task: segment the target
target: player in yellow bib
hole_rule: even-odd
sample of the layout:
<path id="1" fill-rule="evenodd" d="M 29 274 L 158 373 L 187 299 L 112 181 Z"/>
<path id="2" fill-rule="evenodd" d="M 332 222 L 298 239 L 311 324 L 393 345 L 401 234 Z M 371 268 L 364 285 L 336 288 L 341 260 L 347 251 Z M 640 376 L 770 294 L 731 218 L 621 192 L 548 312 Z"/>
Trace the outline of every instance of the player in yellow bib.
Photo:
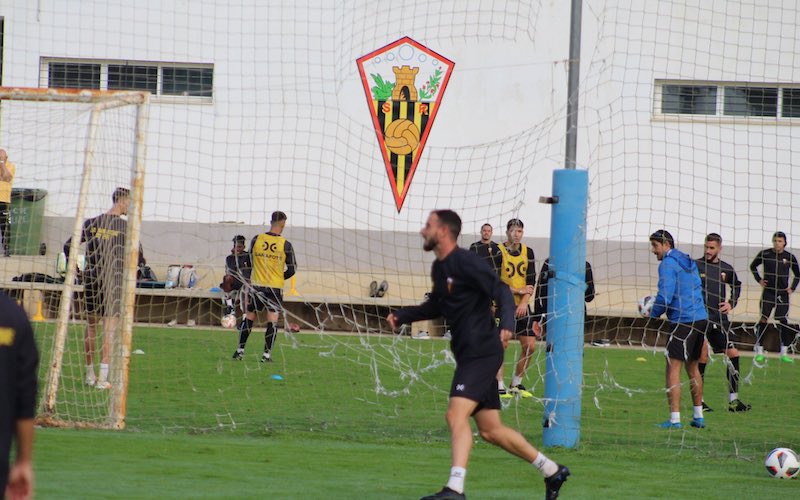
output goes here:
<path id="1" fill-rule="evenodd" d="M 296 260 L 292 244 L 282 236 L 287 218 L 285 212 L 277 211 L 272 213 L 270 230 L 254 237 L 251 242 L 250 254 L 252 266 L 251 282 L 252 292 L 245 316 L 239 326 L 239 345 L 233 356 L 233 360 L 242 360 L 244 353 L 244 349 L 251 330 L 259 312 L 266 311 L 265 347 L 261 358 L 262 362 L 272 362 L 271 351 L 274 345 L 276 334 L 276 324 L 279 314 L 283 309 L 283 296 L 282 291 L 285 281 L 296 273 Z"/>
<path id="2" fill-rule="evenodd" d="M 534 291 L 536 275 L 534 251 L 521 242 L 524 232 L 524 223 L 520 220 L 515 218 L 508 221 L 506 230 L 507 241 L 499 246 L 502 258 L 500 277 L 503 283 L 509 286 L 516 304 L 515 316 L 516 320 L 514 336 L 520 341 L 521 351 L 510 386 L 507 390 L 504 383 L 504 369 L 502 364 L 497 374 L 498 390 L 501 398 L 510 398 L 515 394 L 528 399 L 533 395 L 521 384 L 536 345 L 536 337 L 540 336 L 541 330 L 538 321 L 534 321 L 530 313 L 529 303 Z M 504 350 L 509 345 L 507 340 L 503 342 Z"/>

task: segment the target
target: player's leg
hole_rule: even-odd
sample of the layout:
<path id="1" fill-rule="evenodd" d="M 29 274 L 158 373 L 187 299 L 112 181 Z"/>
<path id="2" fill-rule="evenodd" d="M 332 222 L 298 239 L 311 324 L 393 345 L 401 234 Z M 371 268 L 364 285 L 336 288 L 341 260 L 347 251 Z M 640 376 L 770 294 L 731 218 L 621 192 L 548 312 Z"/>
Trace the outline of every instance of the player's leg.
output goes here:
<path id="1" fill-rule="evenodd" d="M 272 351 L 277 335 L 277 330 L 276 326 L 279 318 L 279 314 L 283 309 L 283 299 L 281 290 L 273 288 L 268 288 L 267 314 L 267 322 L 265 332 L 265 345 L 261 360 L 263 362 L 268 362 L 272 361 Z"/>
<path id="2" fill-rule="evenodd" d="M 703 394 L 703 380 L 699 372 L 698 363 L 703 344 L 705 341 L 704 333 L 708 327 L 706 321 L 699 321 L 691 325 L 686 340 L 686 355 L 685 368 L 690 380 L 690 390 L 693 402 L 693 418 L 691 422 L 691 426 L 699 428 L 705 427 L 704 421 L 702 404 Z"/>
<path id="3" fill-rule="evenodd" d="M 88 385 L 95 385 L 96 381 L 96 376 L 94 366 L 94 354 L 96 350 L 96 335 L 99 317 L 92 313 L 87 313 L 87 323 L 84 338 L 84 347 L 86 368 L 85 379 L 85 383 Z"/>
<path id="4" fill-rule="evenodd" d="M 704 375 L 705 371 L 708 361 L 709 357 L 708 353 L 709 349 L 709 342 L 706 340 L 704 340 L 701 351 L 700 357 L 698 360 L 698 367 L 700 375 L 704 383 Z M 711 412 L 714 410 L 705 403 L 704 399 L 702 402 L 703 412 Z M 716 325 L 709 322 L 709 329 L 711 330 L 715 329 Z"/>
<path id="5" fill-rule="evenodd" d="M 245 298 L 241 306 L 245 312 L 237 328 L 239 333 L 239 339 L 237 348 L 233 354 L 232 360 L 243 360 L 245 347 L 253 326 L 257 317 L 257 312 L 264 307 L 260 291 L 257 288 L 253 293 L 243 292 Z"/>
<path id="6" fill-rule="evenodd" d="M 768 323 L 768 319 L 775 305 L 775 299 L 774 294 L 764 289 L 760 301 L 760 317 L 759 321 L 756 325 L 755 330 L 756 337 L 754 347 L 755 362 L 759 363 L 763 363 L 765 360 L 763 345 L 764 336 Z"/>
<path id="7" fill-rule="evenodd" d="M 743 412 L 751 409 L 751 405 L 743 403 L 739 398 L 738 394 L 740 377 L 740 354 L 736 346 L 738 339 L 738 335 L 731 329 L 730 322 L 724 317 L 721 325 L 726 337 L 726 346 L 725 353 L 727 360 L 727 372 L 729 392 L 729 404 L 728 409 L 732 412 Z"/>
<path id="8" fill-rule="evenodd" d="M 775 310 L 775 319 L 779 322 L 780 342 L 780 358 L 783 362 L 794 363 L 794 359 L 790 357 L 788 351 L 789 347 L 793 342 L 795 337 L 795 333 L 788 323 L 789 299 L 789 294 L 785 292 L 778 293 Z"/>
<path id="9" fill-rule="evenodd" d="M 680 324 L 671 324 L 672 329 L 666 347 L 665 385 L 670 414 L 670 419 L 659 425 L 664 428 L 680 428 L 680 405 L 681 393 L 680 374 L 687 356 L 685 348 L 686 332 Z"/>
<path id="10" fill-rule="evenodd" d="M 536 347 L 536 339 L 531 328 L 532 320 L 530 316 L 522 318 L 517 318 L 516 325 L 516 329 L 521 348 L 519 358 L 517 362 L 511 384 L 511 391 L 519 395 L 524 398 L 529 398 L 533 395 L 523 386 L 522 381 L 527 370 Z"/>
<path id="11" fill-rule="evenodd" d="M 107 316 L 103 318 L 103 329 L 101 337 L 102 346 L 101 349 L 101 362 L 99 368 L 99 375 L 97 381 L 97 387 L 103 389 L 111 389 L 108 380 L 110 361 L 110 354 L 119 324 L 120 317 L 117 314 L 112 316 Z"/>

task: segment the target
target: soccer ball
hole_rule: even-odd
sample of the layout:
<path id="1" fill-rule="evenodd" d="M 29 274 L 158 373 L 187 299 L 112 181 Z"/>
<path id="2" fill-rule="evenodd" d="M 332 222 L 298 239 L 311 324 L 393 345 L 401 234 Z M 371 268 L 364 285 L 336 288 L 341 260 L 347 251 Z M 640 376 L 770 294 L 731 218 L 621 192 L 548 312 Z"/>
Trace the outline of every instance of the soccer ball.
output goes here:
<path id="1" fill-rule="evenodd" d="M 223 328 L 230 329 L 234 328 L 236 326 L 237 320 L 236 316 L 233 314 L 228 314 L 221 317 L 221 325 Z"/>
<path id="2" fill-rule="evenodd" d="M 644 317 L 649 317 L 654 303 L 655 301 L 655 297 L 651 295 L 647 295 L 639 300 L 638 309 L 640 314 Z"/>
<path id="3" fill-rule="evenodd" d="M 793 450 L 786 448 L 776 448 L 769 453 L 765 460 L 765 466 L 770 476 L 774 478 L 787 479 L 797 478 L 800 467 L 800 461 Z"/>

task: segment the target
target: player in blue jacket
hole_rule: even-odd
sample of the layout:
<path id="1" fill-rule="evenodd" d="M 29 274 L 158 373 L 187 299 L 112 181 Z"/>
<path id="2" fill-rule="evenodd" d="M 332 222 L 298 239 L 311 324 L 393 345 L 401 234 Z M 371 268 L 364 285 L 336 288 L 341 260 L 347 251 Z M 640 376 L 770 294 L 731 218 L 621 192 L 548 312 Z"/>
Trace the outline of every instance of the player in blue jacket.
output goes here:
<path id="1" fill-rule="evenodd" d="M 659 425 L 664 428 L 680 428 L 680 399 L 681 395 L 680 374 L 681 368 L 685 368 L 690 380 L 690 386 L 693 402 L 693 418 L 689 424 L 693 427 L 701 428 L 705 427 L 702 409 L 702 379 L 698 366 L 706 328 L 707 313 L 702 292 L 702 284 L 696 263 L 690 256 L 674 248 L 674 239 L 668 231 L 660 229 L 649 237 L 651 250 L 660 262 L 658 270 L 658 292 L 649 316 L 656 319 L 665 313 L 670 323 L 670 332 L 666 347 L 666 386 L 670 412 L 670 419 Z"/>

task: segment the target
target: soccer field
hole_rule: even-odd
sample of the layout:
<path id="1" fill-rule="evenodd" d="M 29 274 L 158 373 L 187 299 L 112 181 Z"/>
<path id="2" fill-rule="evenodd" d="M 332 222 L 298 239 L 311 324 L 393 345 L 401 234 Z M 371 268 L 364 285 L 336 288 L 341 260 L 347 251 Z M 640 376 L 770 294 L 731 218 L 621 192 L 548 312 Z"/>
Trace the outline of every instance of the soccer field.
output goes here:
<path id="1" fill-rule="evenodd" d="M 259 364 L 260 340 L 255 334 L 244 362 L 229 360 L 236 339 L 231 331 L 136 327 L 133 347 L 144 352 L 132 358 L 127 427 L 123 432 L 42 428 L 37 435 L 36 458 L 39 498 L 234 498 L 415 498 L 441 488 L 449 467 L 448 432 L 443 418 L 452 367 L 444 340 L 412 340 L 407 337 L 300 334 L 280 339 L 275 363 Z M 580 447 L 575 450 L 550 449 L 547 454 L 573 468 L 573 475 L 563 490 L 563 498 L 586 498 L 599 495 L 609 498 L 763 498 L 793 496 L 799 483 L 769 479 L 763 466 L 764 455 L 775 446 L 800 447 L 793 416 L 800 412 L 800 401 L 785 397 L 787 382 L 797 383 L 796 368 L 776 363 L 754 373 L 740 391 L 754 410 L 740 415 L 724 411 L 725 390 L 723 362 L 711 363 L 707 372 L 707 402 L 718 410 L 706 415 L 708 428 L 664 431 L 654 425 L 666 417 L 662 355 L 651 351 L 589 347 L 585 350 L 583 415 Z M 522 462 L 476 439 L 466 489 L 472 498 L 516 498 L 540 495 L 543 489 L 538 473 Z M 526 381 L 536 397 L 512 401 L 503 413 L 504 421 L 523 432 L 535 444 L 541 443 L 543 357 L 539 352 Z M 687 390 L 683 399 L 683 417 L 690 415 Z M 42 345 L 42 327 L 36 333 Z"/>

